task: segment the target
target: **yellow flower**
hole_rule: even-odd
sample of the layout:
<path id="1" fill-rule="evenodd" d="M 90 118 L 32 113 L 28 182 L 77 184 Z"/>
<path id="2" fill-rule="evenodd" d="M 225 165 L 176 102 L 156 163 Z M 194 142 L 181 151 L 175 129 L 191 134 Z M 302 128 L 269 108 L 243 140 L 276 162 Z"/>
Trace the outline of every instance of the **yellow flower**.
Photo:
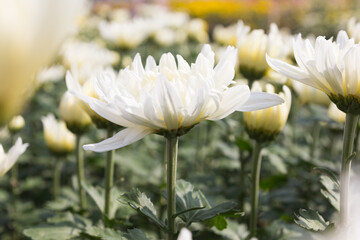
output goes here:
<path id="1" fill-rule="evenodd" d="M 288 87 L 283 86 L 283 92 L 280 92 L 278 95 L 286 101 L 279 105 L 265 109 L 254 111 L 244 113 L 244 119 L 246 131 L 247 131 L 251 138 L 261 142 L 265 142 L 273 140 L 280 132 L 283 128 L 287 120 L 291 105 L 291 93 Z M 255 81 L 252 88 L 252 92 L 262 92 L 261 84 Z M 275 90 L 273 86 L 269 84 L 266 84 L 266 92 L 270 93 L 274 93 Z"/>
<path id="2" fill-rule="evenodd" d="M 76 97 L 69 92 L 65 92 L 65 93 L 62 98 L 60 104 L 60 114 L 62 118 L 66 123 L 66 124 L 70 131 L 74 133 L 79 134 L 83 133 L 87 131 L 92 122 L 90 117 L 83 108 L 82 105 L 83 105 L 81 101 Z"/>
<path id="3" fill-rule="evenodd" d="M 336 105 L 333 103 L 331 103 L 328 110 L 328 116 L 333 120 L 339 123 L 345 123 L 346 118 L 346 114 L 338 109 Z"/>
<path id="4" fill-rule="evenodd" d="M 14 116 L 8 124 L 8 128 L 10 132 L 15 133 L 21 130 L 25 125 L 25 121 L 23 117 L 20 115 L 16 115 L 18 116 Z"/>
<path id="5" fill-rule="evenodd" d="M 65 122 L 56 120 L 53 114 L 49 114 L 45 117 L 42 117 L 42 121 L 44 130 L 44 134 L 45 142 L 50 151 L 56 154 L 60 155 L 64 155 L 69 153 L 73 151 L 75 147 L 75 135 L 69 131 L 66 127 Z"/>

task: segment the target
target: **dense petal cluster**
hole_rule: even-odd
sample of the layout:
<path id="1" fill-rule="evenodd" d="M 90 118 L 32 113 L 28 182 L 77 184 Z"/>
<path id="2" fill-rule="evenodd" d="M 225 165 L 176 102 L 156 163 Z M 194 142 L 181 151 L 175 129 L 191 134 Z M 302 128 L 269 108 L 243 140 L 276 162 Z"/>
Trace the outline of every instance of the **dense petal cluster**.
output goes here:
<path id="1" fill-rule="evenodd" d="M 265 142 L 273 140 L 280 132 L 283 128 L 287 120 L 290 111 L 291 105 L 291 93 L 288 87 L 283 86 L 283 92 L 279 92 L 279 96 L 285 100 L 283 104 L 265 109 L 254 111 L 244 113 L 244 119 L 246 131 L 247 131 L 251 138 L 255 139 L 261 142 Z M 254 82 L 252 89 L 252 91 L 257 92 L 262 92 L 262 87 L 258 82 Z M 266 84 L 265 88 L 266 92 L 270 93 L 274 93 L 275 91 L 274 87 L 270 84 Z"/>
<path id="2" fill-rule="evenodd" d="M 280 60 L 267 56 L 267 60 L 270 66 L 276 71 L 285 75 L 290 78 L 311 86 L 316 88 L 326 93 L 330 98 L 343 112 L 356 114 L 360 113 L 360 45 L 354 43 L 354 39 L 349 39 L 347 35 L 344 31 L 340 31 L 335 42 L 331 39 L 327 40 L 323 36 L 317 37 L 314 45 L 308 40 L 303 40 L 299 34 L 294 43 L 294 55 L 298 66 L 293 66 Z"/>
<path id="3" fill-rule="evenodd" d="M 291 48 L 289 44 L 291 36 L 281 33 L 278 28 L 276 24 L 271 24 L 269 34 L 266 34 L 263 29 L 257 29 L 250 31 L 250 27 L 245 25 L 242 21 L 239 21 L 237 26 L 236 35 L 237 40 L 236 45 L 239 51 L 240 67 L 240 72 L 248 79 L 252 81 L 259 79 L 263 76 L 268 68 L 268 64 L 266 62 L 265 55 L 266 53 L 273 57 L 284 59 L 289 55 Z"/>
<path id="4" fill-rule="evenodd" d="M 205 45 L 194 63 L 190 65 L 179 55 L 177 55 L 177 62 L 171 53 L 163 54 L 158 65 L 151 56 L 147 57 L 145 68 L 142 64 L 140 54 L 136 55 L 132 64 L 117 75 L 106 73 L 100 74 L 95 83 L 95 89 L 99 99 L 88 97 L 78 90 L 72 92 L 89 104 L 91 108 L 101 116 L 110 121 L 125 128 L 113 137 L 96 144 L 84 145 L 85 149 L 96 151 L 107 151 L 125 146 L 142 138 L 151 133 L 164 134 L 170 132 L 180 136 L 202 120 L 220 120 L 237 110 L 244 111 L 256 110 L 281 103 L 282 99 L 277 96 L 263 93 L 251 94 L 247 85 L 228 86 L 232 83 L 234 77 L 237 51 L 234 47 L 229 47 L 219 62 L 214 68 L 214 54 L 209 45 Z"/>
<path id="5" fill-rule="evenodd" d="M 41 119 L 43 124 L 45 142 L 50 151 L 56 154 L 62 155 L 67 154 L 73 151 L 75 147 L 75 135 L 70 132 L 66 127 L 65 122 L 56 120 L 53 114 L 49 114 Z"/>
<path id="6" fill-rule="evenodd" d="M 5 152 L 2 145 L 0 143 L 0 176 L 3 176 L 16 162 L 20 155 L 24 153 L 27 148 L 29 144 L 25 143 L 24 145 L 21 138 L 18 138 L 16 142 L 10 149 L 6 154 Z"/>

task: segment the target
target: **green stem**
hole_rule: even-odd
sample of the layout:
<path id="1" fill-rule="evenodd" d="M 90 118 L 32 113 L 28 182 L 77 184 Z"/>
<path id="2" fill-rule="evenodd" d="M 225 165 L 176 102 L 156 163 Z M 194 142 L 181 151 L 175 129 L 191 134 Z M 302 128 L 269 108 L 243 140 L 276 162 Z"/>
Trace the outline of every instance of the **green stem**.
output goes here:
<path id="1" fill-rule="evenodd" d="M 175 194 L 176 173 L 177 165 L 177 158 L 178 140 L 178 136 L 166 136 L 166 148 L 167 170 L 167 208 L 168 230 L 168 240 L 173 240 L 175 236 L 175 218 L 172 216 L 176 213 Z"/>
<path id="2" fill-rule="evenodd" d="M 313 139 L 311 147 L 311 151 L 310 153 L 311 159 L 317 157 L 317 153 L 319 138 L 320 136 L 321 126 L 319 122 L 316 122 L 313 129 L 313 133 L 312 137 Z"/>
<path id="3" fill-rule="evenodd" d="M 246 193 L 245 188 L 245 184 L 246 166 L 246 162 L 247 162 L 243 153 L 243 149 L 242 151 L 239 147 L 239 152 L 240 170 L 240 188 L 239 205 L 240 211 L 244 211 L 244 204 Z"/>
<path id="4" fill-rule="evenodd" d="M 253 162 L 252 171 L 252 184 L 251 201 L 251 205 L 250 226 L 250 238 L 255 237 L 256 237 L 257 225 L 258 204 L 259 186 L 260 174 L 261 164 L 262 156 L 261 158 L 262 143 L 255 141 L 255 146 L 252 153 L 252 164 Z"/>
<path id="5" fill-rule="evenodd" d="M 63 162 L 62 163 L 61 159 L 56 158 L 55 161 L 54 173 L 53 182 L 53 188 L 54 200 L 57 200 L 60 190 L 61 173 Z"/>
<path id="6" fill-rule="evenodd" d="M 110 217 L 111 197 L 111 190 L 113 186 L 114 166 L 114 154 L 115 150 L 111 150 L 106 153 L 107 159 L 105 173 L 105 200 L 104 211 L 104 215 L 109 218 Z M 109 128 L 107 131 L 107 138 L 109 138 L 113 136 L 113 131 Z"/>
<path id="7" fill-rule="evenodd" d="M 346 116 L 346 120 L 344 129 L 343 142 L 343 147 L 342 160 L 340 180 L 340 224 L 344 226 L 348 226 L 348 220 L 349 210 L 348 201 L 349 189 L 350 177 L 351 161 L 349 161 L 349 157 L 352 155 L 353 151 L 354 140 L 356 133 L 356 129 L 358 121 L 359 115 L 355 115 L 347 113 Z"/>
<path id="8" fill-rule="evenodd" d="M 78 134 L 76 136 L 76 154 L 77 170 L 78 190 L 78 195 L 79 199 L 80 207 L 81 210 L 85 210 L 86 206 L 86 198 L 85 191 L 82 186 L 82 184 L 84 181 L 84 164 L 83 153 L 81 147 L 81 136 L 82 135 Z"/>

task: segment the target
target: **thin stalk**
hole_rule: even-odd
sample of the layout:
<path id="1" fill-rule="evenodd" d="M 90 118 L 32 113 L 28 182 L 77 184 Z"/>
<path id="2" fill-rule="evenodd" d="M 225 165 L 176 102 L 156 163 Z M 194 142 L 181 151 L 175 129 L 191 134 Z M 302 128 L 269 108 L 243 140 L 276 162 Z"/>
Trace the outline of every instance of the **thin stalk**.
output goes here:
<path id="1" fill-rule="evenodd" d="M 252 184 L 251 201 L 251 205 L 250 226 L 250 238 L 255 237 L 256 237 L 257 227 L 258 204 L 259 186 L 260 174 L 261 164 L 262 156 L 261 158 L 262 143 L 255 141 L 255 146 L 252 153 L 252 164 L 253 162 L 252 171 Z"/>
<path id="2" fill-rule="evenodd" d="M 63 161 L 62 163 L 61 159 L 56 158 L 55 161 L 54 171 L 53 184 L 54 184 L 53 187 L 54 200 L 57 200 L 60 190 L 61 174 L 62 167 L 63 165 Z"/>
<path id="3" fill-rule="evenodd" d="M 239 147 L 239 152 L 240 170 L 240 174 L 239 178 L 240 182 L 240 188 L 239 205 L 240 211 L 244 211 L 244 203 L 246 194 L 245 187 L 246 166 L 247 158 L 246 160 L 242 150 Z"/>
<path id="4" fill-rule="evenodd" d="M 166 139 L 166 148 L 167 170 L 167 208 L 168 230 L 168 240 L 175 240 L 175 218 L 172 216 L 176 213 L 175 194 L 176 173 L 177 165 L 177 160 L 178 140 L 178 136 L 167 136 Z"/>
<path id="5" fill-rule="evenodd" d="M 359 115 L 355 115 L 347 113 L 346 116 L 346 120 L 344 129 L 343 142 L 343 147 L 342 160 L 340 180 L 340 225 L 347 226 L 348 224 L 349 208 L 348 204 L 350 176 L 351 162 L 349 158 L 353 153 L 354 140 L 356 133 L 356 129 L 359 117 Z"/>
<path id="6" fill-rule="evenodd" d="M 312 159 L 316 157 L 317 157 L 317 152 L 320 134 L 321 128 L 321 126 L 319 122 L 316 122 L 313 129 L 313 134 L 312 136 L 313 140 L 312 142 L 310 155 Z"/>
<path id="7" fill-rule="evenodd" d="M 107 159 L 105 173 L 105 197 L 104 214 L 107 218 L 108 217 L 110 216 L 111 198 L 111 190 L 113 186 L 114 166 L 114 154 L 115 150 L 111 150 L 106 153 Z M 110 128 L 107 131 L 107 138 L 109 138 L 113 136 L 113 132 Z"/>
<path id="8" fill-rule="evenodd" d="M 78 195 L 79 199 L 80 207 L 81 210 L 85 210 L 86 206 L 86 198 L 85 191 L 82 186 L 82 182 L 84 182 L 84 164 L 83 153 L 81 147 L 81 136 L 82 135 L 78 134 L 76 136 L 76 154 L 77 170 L 78 190 Z"/>

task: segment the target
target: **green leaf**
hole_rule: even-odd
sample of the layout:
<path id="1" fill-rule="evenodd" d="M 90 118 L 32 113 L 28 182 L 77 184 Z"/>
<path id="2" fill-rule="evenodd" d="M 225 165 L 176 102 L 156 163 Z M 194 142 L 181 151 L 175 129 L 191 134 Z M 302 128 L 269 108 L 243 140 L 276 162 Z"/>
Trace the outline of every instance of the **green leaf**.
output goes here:
<path id="1" fill-rule="evenodd" d="M 321 192 L 324 197 L 328 199 L 331 204 L 335 209 L 339 211 L 340 207 L 340 190 L 338 185 L 334 183 L 334 181 L 326 175 L 322 175 L 321 177 L 320 175 L 320 181 L 324 188 L 325 189 L 321 189 Z"/>
<path id="2" fill-rule="evenodd" d="M 251 143 L 250 142 L 245 140 L 246 139 L 238 138 L 236 140 L 236 144 L 239 148 L 241 150 L 251 152 L 253 148 Z"/>
<path id="3" fill-rule="evenodd" d="M 173 216 L 179 216 L 186 224 L 188 227 L 192 222 L 196 222 L 205 221 L 217 217 L 218 218 L 208 222 L 211 226 L 215 226 L 220 228 L 220 229 L 227 226 L 225 218 L 226 214 L 230 212 L 234 213 L 233 209 L 235 208 L 237 204 L 233 202 L 228 202 L 222 203 L 216 206 L 212 207 L 209 202 L 200 190 L 195 191 L 193 186 L 190 183 L 183 180 L 178 180 L 176 186 L 176 205 L 177 213 Z"/>
<path id="4" fill-rule="evenodd" d="M 24 235 L 34 240 L 64 240 L 71 239 L 71 238 L 79 236 L 81 229 L 78 228 L 72 224 L 66 223 L 58 223 L 60 224 L 52 225 L 46 225 L 32 228 L 23 230 Z"/>
<path id="5" fill-rule="evenodd" d="M 153 204 L 149 198 L 147 197 L 145 193 L 143 193 L 137 189 L 134 189 L 132 192 L 123 194 L 118 200 L 122 203 L 127 204 L 131 207 L 149 218 L 159 226 L 160 228 L 165 229 L 167 228 L 165 224 L 157 217 L 157 214 Z"/>
<path id="6" fill-rule="evenodd" d="M 313 169 L 323 175 L 327 176 L 339 189 L 340 185 L 337 175 L 329 169 L 324 167 L 316 167 Z"/>
<path id="7" fill-rule="evenodd" d="M 295 223 L 301 227 L 302 227 L 308 230 L 317 231 L 323 231 L 327 229 L 330 225 L 329 221 L 325 221 L 323 217 L 316 211 L 310 209 L 308 210 L 304 209 L 300 209 L 299 211 L 299 215 L 295 214 Z"/>
<path id="8" fill-rule="evenodd" d="M 205 224 L 210 227 L 211 227 L 215 226 L 216 228 L 217 229 L 221 231 L 227 228 L 227 224 L 228 225 L 226 220 L 224 216 L 217 216 L 215 217 L 205 221 Z"/>
<path id="9" fill-rule="evenodd" d="M 91 221 L 85 218 L 78 215 L 74 215 L 68 211 L 64 213 L 60 213 L 53 217 L 47 219 L 48 224 L 32 228 L 26 229 L 23 232 L 25 236 L 29 237 L 34 240 L 60 240 L 71 239 L 79 236 L 81 232 L 85 230 L 87 227 L 91 225 Z"/>
<path id="10" fill-rule="evenodd" d="M 83 182 L 82 185 L 85 190 L 90 196 L 94 201 L 101 212 L 102 213 L 104 213 L 104 189 L 99 187 L 96 188 L 90 185 Z"/>
<path id="11" fill-rule="evenodd" d="M 141 230 L 137 229 L 129 229 L 127 233 L 123 233 L 114 229 L 97 227 L 95 226 L 91 226 L 93 227 L 89 227 L 86 231 L 86 234 L 89 235 L 93 237 L 98 237 L 102 239 L 100 240 L 149 240 L 145 234 Z"/>
<path id="12" fill-rule="evenodd" d="M 86 229 L 86 234 L 94 237 L 98 237 L 104 240 L 124 240 L 127 238 L 124 238 L 122 233 L 113 229 L 97 227 L 96 226 L 92 226 Z"/>
<path id="13" fill-rule="evenodd" d="M 144 232 L 143 232 L 139 229 L 131 229 L 127 231 L 129 232 L 124 234 L 124 236 L 125 236 L 127 240 L 148 240 L 150 239 L 146 236 Z"/>

